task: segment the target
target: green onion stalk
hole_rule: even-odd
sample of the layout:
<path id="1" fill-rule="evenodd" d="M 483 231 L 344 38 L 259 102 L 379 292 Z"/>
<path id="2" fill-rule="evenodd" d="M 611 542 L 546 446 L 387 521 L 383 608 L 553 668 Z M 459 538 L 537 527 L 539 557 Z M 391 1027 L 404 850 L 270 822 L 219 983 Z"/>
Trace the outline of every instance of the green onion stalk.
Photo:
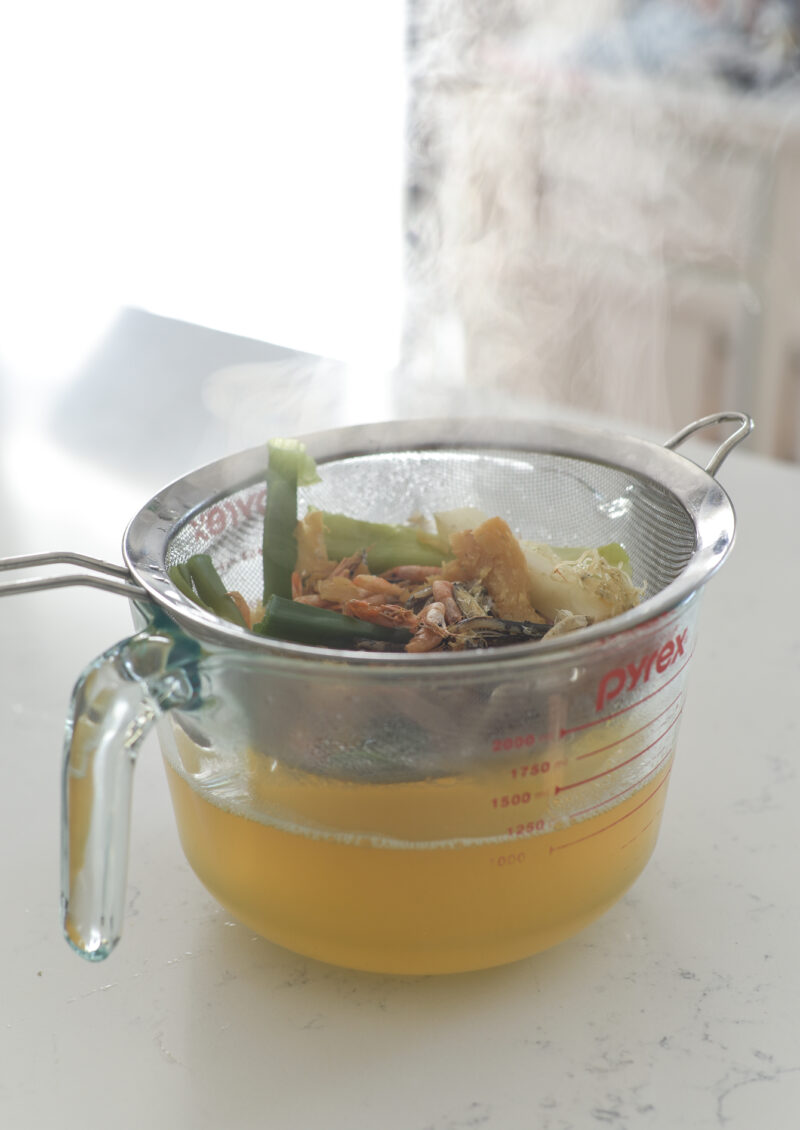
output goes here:
<path id="1" fill-rule="evenodd" d="M 319 480 L 315 464 L 302 443 L 293 439 L 273 439 L 268 443 L 267 493 L 263 537 L 263 573 L 264 589 L 263 596 L 265 607 L 272 594 L 291 599 L 291 576 L 295 567 L 297 552 L 295 529 L 297 522 L 297 485 L 309 485 Z"/>
<path id="2" fill-rule="evenodd" d="M 352 648 L 361 640 L 381 642 L 402 647 L 412 638 L 409 629 L 388 627 L 357 619 L 336 611 L 304 604 L 273 594 L 266 603 L 264 617 L 253 629 L 259 635 L 291 642 L 334 648 Z"/>
<path id="3" fill-rule="evenodd" d="M 208 554 L 197 554 L 192 556 L 184 563 L 171 567 L 168 571 L 170 578 L 179 590 L 201 607 L 240 627 L 247 627 L 245 621 L 236 603 L 227 591 Z"/>

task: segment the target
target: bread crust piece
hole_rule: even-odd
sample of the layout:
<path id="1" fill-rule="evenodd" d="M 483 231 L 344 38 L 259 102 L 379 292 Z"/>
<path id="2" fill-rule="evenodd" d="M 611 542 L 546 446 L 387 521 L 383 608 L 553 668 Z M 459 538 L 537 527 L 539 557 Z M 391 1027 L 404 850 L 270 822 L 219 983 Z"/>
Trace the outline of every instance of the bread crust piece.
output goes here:
<path id="1" fill-rule="evenodd" d="M 449 580 L 470 583 L 476 581 L 482 583 L 491 597 L 495 614 L 502 619 L 543 623 L 544 619 L 534 608 L 530 600 L 530 581 L 526 560 L 517 540 L 507 523 L 499 517 L 493 517 L 471 530 L 464 530 L 451 534 L 450 542 L 456 559 L 445 566 L 443 576 Z"/>

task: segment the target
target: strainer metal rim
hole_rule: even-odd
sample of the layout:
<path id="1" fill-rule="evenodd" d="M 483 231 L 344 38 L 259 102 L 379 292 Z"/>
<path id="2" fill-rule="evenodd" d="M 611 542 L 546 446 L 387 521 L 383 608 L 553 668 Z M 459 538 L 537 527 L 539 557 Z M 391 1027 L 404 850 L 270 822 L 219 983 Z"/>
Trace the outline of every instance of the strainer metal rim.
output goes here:
<path id="1" fill-rule="evenodd" d="M 606 465 L 644 477 L 670 492 L 686 511 L 696 531 L 696 548 L 683 572 L 658 593 L 622 615 L 581 630 L 580 634 L 532 644 L 517 644 L 507 648 L 424 654 L 361 652 L 316 647 L 268 639 L 228 623 L 198 608 L 173 585 L 166 572 L 166 550 L 174 535 L 201 511 L 235 491 L 265 480 L 266 444 L 251 448 L 202 466 L 161 489 L 130 521 L 123 538 L 123 556 L 132 575 L 150 597 L 188 633 L 205 644 L 255 652 L 267 657 L 367 666 L 372 668 L 436 666 L 506 662 L 548 662 L 553 655 L 576 652 L 656 619 L 675 608 L 705 584 L 722 563 L 733 545 L 736 521 L 732 501 L 715 478 L 685 456 L 647 440 L 606 430 L 522 420 L 468 418 L 407 420 L 330 429 L 300 437 L 324 474 L 325 462 L 393 451 L 441 451 L 468 448 L 568 456 Z"/>

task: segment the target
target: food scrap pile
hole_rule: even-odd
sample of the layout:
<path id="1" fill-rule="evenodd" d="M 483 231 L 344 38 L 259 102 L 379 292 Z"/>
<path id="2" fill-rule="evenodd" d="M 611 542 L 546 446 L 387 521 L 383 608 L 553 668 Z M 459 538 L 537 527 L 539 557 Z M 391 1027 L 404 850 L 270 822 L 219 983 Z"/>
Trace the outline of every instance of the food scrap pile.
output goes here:
<path id="1" fill-rule="evenodd" d="M 473 649 L 553 638 L 619 614 L 638 604 L 643 592 L 632 583 L 627 553 L 617 543 L 599 548 L 561 549 L 517 538 L 502 517 L 489 517 L 472 506 L 434 514 L 435 531 L 415 521 L 403 526 L 374 523 L 313 509 L 298 520 L 297 488 L 320 480 L 315 465 L 301 444 L 293 440 L 274 440 L 270 443 L 263 545 L 264 601 L 251 608 L 239 593 L 227 592 L 208 555 L 200 554 L 169 570 L 172 580 L 192 601 L 262 636 L 326 647 L 419 653 Z"/>

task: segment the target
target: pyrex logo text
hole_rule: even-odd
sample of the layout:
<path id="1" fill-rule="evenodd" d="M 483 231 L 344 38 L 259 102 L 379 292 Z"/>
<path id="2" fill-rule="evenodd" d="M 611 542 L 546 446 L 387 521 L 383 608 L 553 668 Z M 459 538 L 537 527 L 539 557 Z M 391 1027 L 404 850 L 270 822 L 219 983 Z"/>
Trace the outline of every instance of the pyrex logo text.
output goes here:
<path id="1" fill-rule="evenodd" d="M 190 522 L 197 541 L 207 541 L 222 534 L 230 526 L 237 526 L 242 521 L 250 520 L 265 513 L 266 499 L 266 488 L 262 486 L 243 496 L 238 496 L 234 499 L 226 499 L 207 510 Z"/>
<path id="2" fill-rule="evenodd" d="M 664 673 L 681 656 L 685 656 L 685 647 L 688 629 L 684 629 L 673 641 L 669 641 L 661 647 L 624 667 L 613 668 L 605 674 L 599 684 L 596 701 L 596 711 L 601 711 L 605 705 L 614 699 L 624 690 L 632 691 L 640 684 L 647 684 L 654 669 L 658 674 Z"/>

